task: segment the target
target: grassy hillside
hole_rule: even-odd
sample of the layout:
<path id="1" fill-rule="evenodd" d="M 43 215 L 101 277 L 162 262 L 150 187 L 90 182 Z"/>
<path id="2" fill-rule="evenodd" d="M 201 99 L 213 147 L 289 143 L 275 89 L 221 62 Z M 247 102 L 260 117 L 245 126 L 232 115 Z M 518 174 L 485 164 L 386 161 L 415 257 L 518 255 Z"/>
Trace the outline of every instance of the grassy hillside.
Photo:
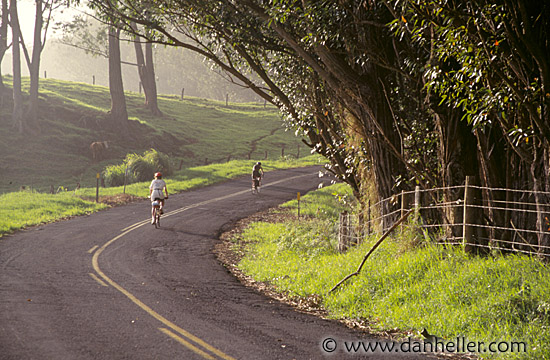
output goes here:
<path id="1" fill-rule="evenodd" d="M 107 87 L 48 79 L 40 79 L 40 118 L 33 134 L 18 134 L 11 122 L 11 100 L 6 95 L 0 111 L 0 193 L 18 190 L 21 186 L 32 187 L 44 191 L 61 186 L 73 189 L 79 181 L 83 187 L 95 184 L 95 174 L 109 164 L 120 163 L 127 153 L 135 152 L 139 153 L 152 148 L 168 154 L 176 169 L 183 160 L 183 167 L 215 162 L 225 162 L 230 158 L 263 160 L 267 154 L 268 159 L 278 159 L 285 147 L 285 155 L 297 155 L 300 140 L 283 128 L 279 113 L 275 107 L 256 103 L 236 104 L 186 97 L 183 101 L 177 96 L 159 96 L 159 106 L 164 113 L 164 117 L 153 117 L 143 108 L 144 96 L 137 93 L 127 92 L 127 104 L 130 120 L 130 132 L 123 137 L 110 129 L 107 111 L 110 107 L 109 91 Z M 101 161 L 93 161 L 89 145 L 95 141 L 109 141 L 110 147 Z M 302 143 L 300 150 L 301 157 L 310 154 Z M 23 90 L 28 91 L 28 79 L 23 80 Z M 6 82 L 9 87 L 11 79 L 7 77 Z"/>

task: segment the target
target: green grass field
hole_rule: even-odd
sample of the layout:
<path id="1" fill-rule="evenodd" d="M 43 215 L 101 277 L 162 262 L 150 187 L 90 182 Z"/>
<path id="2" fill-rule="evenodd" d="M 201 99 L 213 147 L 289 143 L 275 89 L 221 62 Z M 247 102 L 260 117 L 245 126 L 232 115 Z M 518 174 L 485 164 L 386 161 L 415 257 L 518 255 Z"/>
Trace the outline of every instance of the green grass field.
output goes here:
<path id="1" fill-rule="evenodd" d="M 0 237 L 11 232 L 30 226 L 56 221 L 64 218 L 86 214 L 106 208 L 104 203 L 95 203 L 96 188 L 82 188 L 76 191 L 62 191 L 57 194 L 41 193 L 28 189 L 24 191 L 13 192 L 0 195 L 0 201 L 3 205 L 0 209 Z M 185 168 L 175 173 L 166 180 L 169 193 L 173 194 L 209 185 L 228 180 L 232 178 L 250 173 L 254 160 L 233 160 L 227 163 Z M 98 189 L 101 198 L 116 197 L 123 193 L 145 199 L 148 195 L 150 181 L 134 183 L 126 186 L 103 188 Z M 299 159 L 281 159 L 267 162 L 264 167 L 265 171 L 320 164 L 321 160 L 318 156 L 311 156 Z"/>
<path id="2" fill-rule="evenodd" d="M 285 131 L 278 111 L 275 107 L 257 103 L 229 103 L 186 97 L 182 100 L 177 96 L 159 95 L 159 106 L 165 115 L 161 117 L 153 117 L 143 108 L 144 96 L 133 92 L 126 92 L 127 105 L 132 131 L 130 138 L 122 138 L 110 130 L 105 121 L 110 105 L 109 91 L 107 87 L 49 79 L 40 79 L 40 118 L 32 134 L 19 134 L 11 123 L 11 100 L 6 98 L 0 110 L 0 152 L 3 156 L 0 160 L 0 193 L 19 190 L 21 186 L 29 187 L 45 192 L 52 186 L 56 189 L 60 186 L 74 190 L 78 181 L 83 186 L 92 186 L 95 182 L 95 175 L 108 165 L 120 163 L 128 153 L 140 153 L 153 148 L 169 155 L 174 168 L 179 168 L 180 163 L 185 167 L 224 162 L 230 159 L 243 159 L 264 160 L 276 160 L 283 154 L 302 157 L 309 155 L 309 150 L 291 131 Z M 101 162 L 94 161 L 89 146 L 93 141 L 109 141 L 110 146 Z M 28 90 L 28 78 L 23 78 L 23 92 Z M 5 83 L 10 86 L 11 77 L 5 77 Z"/>
<path id="3" fill-rule="evenodd" d="M 482 257 L 466 255 L 461 248 L 447 248 L 428 243 L 416 246 L 415 233 L 410 232 L 388 239 L 367 261 L 360 275 L 350 279 L 334 292 L 329 294 L 330 289 L 347 275 L 354 272 L 378 237 L 371 237 L 359 246 L 343 254 L 336 252 L 337 214 L 342 208 L 342 199 L 351 193 L 343 184 L 306 195 L 301 211 L 312 216 L 308 220 L 290 221 L 283 223 L 254 223 L 241 235 L 233 239 L 235 248 L 247 254 L 238 266 L 255 280 L 267 283 L 279 292 L 304 299 L 317 299 L 333 318 L 364 320 L 373 331 L 388 331 L 421 339 L 419 332 L 424 328 L 447 342 L 463 336 L 469 341 L 484 342 L 486 353 L 478 354 L 485 358 L 514 359 L 550 359 L 550 270 L 547 265 L 536 259 L 521 255 Z M 500 342 L 500 349 L 508 352 L 492 353 L 488 347 L 494 341 L 493 351 Z M 296 200 L 285 206 L 296 213 Z M 521 343 L 514 346 L 513 342 L 524 342 L 526 353 Z"/>

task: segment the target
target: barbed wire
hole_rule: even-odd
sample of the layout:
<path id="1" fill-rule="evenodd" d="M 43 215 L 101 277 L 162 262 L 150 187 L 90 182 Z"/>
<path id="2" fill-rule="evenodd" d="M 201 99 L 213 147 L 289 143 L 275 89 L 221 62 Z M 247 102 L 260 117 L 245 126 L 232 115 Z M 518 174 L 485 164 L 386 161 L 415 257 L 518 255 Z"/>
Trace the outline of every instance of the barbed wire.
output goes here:
<path id="1" fill-rule="evenodd" d="M 466 189 L 462 186 L 443 187 L 432 189 L 418 189 L 414 191 L 404 191 L 391 197 L 379 201 L 368 208 L 369 217 L 358 218 L 356 214 L 347 214 L 346 224 L 340 224 L 348 227 L 343 232 L 341 240 L 350 243 L 358 243 L 364 240 L 365 236 L 369 235 L 366 229 L 370 229 L 370 233 L 379 233 L 390 227 L 392 223 L 396 221 L 398 215 L 411 208 L 415 209 L 417 221 L 412 224 L 402 224 L 403 227 L 411 226 L 425 231 L 435 238 L 435 243 L 449 245 L 465 245 L 463 232 L 467 227 L 485 230 L 490 237 L 481 237 L 476 233 L 476 242 L 467 242 L 468 246 L 507 252 L 517 252 L 534 255 L 550 256 L 550 245 L 545 245 L 545 239 L 550 243 L 550 204 L 537 202 L 533 194 L 550 196 L 550 192 L 527 190 L 495 188 L 468 185 L 468 187 L 485 191 L 491 194 L 498 191 L 509 191 L 513 198 L 507 201 L 499 199 L 476 199 L 477 203 L 467 205 L 464 198 L 444 201 L 438 194 L 429 197 L 432 201 L 429 205 L 417 204 L 415 208 L 411 202 L 404 205 L 403 201 L 411 194 L 415 194 L 415 200 L 429 192 L 433 193 L 448 190 Z M 464 212 L 459 209 L 483 211 L 476 219 L 476 223 L 464 222 Z M 500 211 L 510 213 L 503 218 L 510 224 L 494 223 L 494 211 Z M 448 221 L 446 214 L 454 211 L 453 222 Z M 427 219 L 434 220 L 428 224 L 423 221 L 427 214 L 433 214 Z M 518 200 L 516 193 L 521 193 L 521 199 L 528 193 L 525 201 Z M 499 235 L 509 234 L 510 239 L 501 239 Z M 514 222 L 522 225 L 521 227 L 514 225 Z M 384 214 L 382 208 L 389 212 Z"/>

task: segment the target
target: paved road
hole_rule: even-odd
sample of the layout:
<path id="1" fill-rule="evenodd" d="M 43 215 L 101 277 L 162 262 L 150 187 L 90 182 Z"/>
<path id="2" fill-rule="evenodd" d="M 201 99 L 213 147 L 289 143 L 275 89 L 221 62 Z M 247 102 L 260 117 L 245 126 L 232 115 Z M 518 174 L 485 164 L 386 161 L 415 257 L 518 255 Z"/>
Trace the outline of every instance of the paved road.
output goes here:
<path id="1" fill-rule="evenodd" d="M 364 335 L 352 331 L 337 323 L 294 311 L 290 308 L 241 285 L 216 259 L 212 251 L 221 229 L 248 215 L 271 207 L 317 187 L 320 181 L 314 168 L 269 172 L 260 196 L 250 195 L 248 176 L 220 184 L 169 197 L 161 229 L 156 229 L 148 223 L 149 205 L 144 201 L 61 222 L 29 229 L 0 239 L 0 359 L 323 359 L 327 354 L 321 347 L 322 340 L 331 336 L 338 341 L 363 339 Z M 330 358 L 344 358 L 341 342 Z"/>

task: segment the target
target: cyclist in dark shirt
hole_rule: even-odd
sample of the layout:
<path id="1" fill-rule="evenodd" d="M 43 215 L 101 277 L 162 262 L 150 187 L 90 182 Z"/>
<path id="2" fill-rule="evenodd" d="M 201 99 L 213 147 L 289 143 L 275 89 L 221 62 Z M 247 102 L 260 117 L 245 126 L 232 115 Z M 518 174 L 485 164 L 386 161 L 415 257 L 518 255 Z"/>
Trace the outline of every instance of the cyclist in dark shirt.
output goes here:
<path id="1" fill-rule="evenodd" d="M 262 176 L 263 178 L 264 172 L 261 163 L 262 162 L 258 162 L 253 166 L 252 173 L 252 179 L 258 178 L 261 180 Z"/>
<path id="2" fill-rule="evenodd" d="M 260 162 L 258 162 L 253 166 L 252 173 L 252 192 L 253 194 L 258 193 L 260 192 L 261 180 L 264 174 L 264 172 Z"/>

